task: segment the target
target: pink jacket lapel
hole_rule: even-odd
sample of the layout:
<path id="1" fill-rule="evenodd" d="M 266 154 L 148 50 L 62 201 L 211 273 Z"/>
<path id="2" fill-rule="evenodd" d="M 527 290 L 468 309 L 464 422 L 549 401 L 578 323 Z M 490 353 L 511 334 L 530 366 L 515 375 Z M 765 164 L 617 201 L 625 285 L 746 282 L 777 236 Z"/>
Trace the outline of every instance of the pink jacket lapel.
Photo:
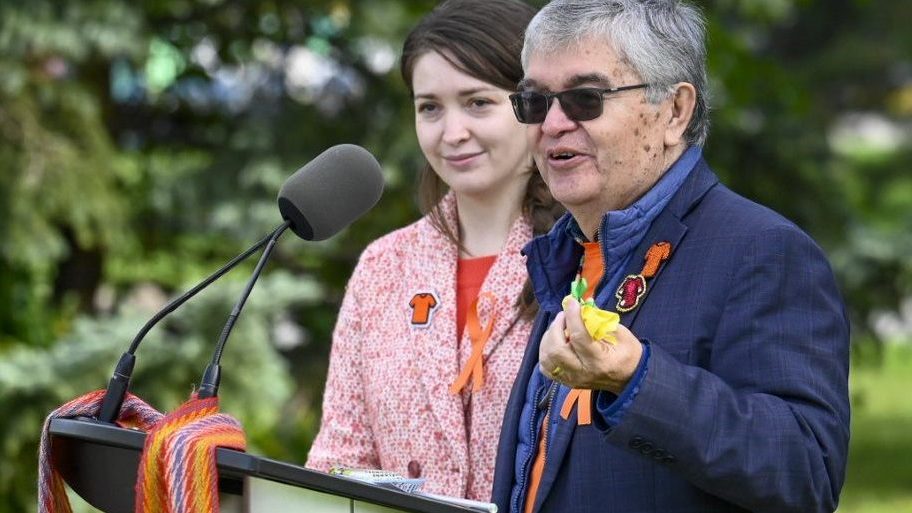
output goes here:
<path id="1" fill-rule="evenodd" d="M 465 413 L 461 394 L 450 394 L 449 389 L 471 352 L 471 341 L 465 331 L 459 345 L 463 351 L 457 351 L 456 336 L 456 280 L 458 248 L 437 231 L 429 222 L 422 222 L 419 244 L 415 246 L 410 271 L 402 278 L 409 280 L 416 293 L 434 292 L 438 302 L 431 321 L 426 327 L 414 328 L 416 368 L 420 369 L 422 389 L 415 392 L 428 398 L 435 416 L 450 445 L 455 460 L 467 464 L 468 456 L 465 422 Z M 518 312 L 514 305 L 522 290 L 526 277 L 521 248 L 532 236 L 531 226 L 525 218 L 519 218 L 512 226 L 503 250 L 489 272 L 480 292 L 491 292 L 496 300 L 479 302 L 479 318 L 483 326 L 497 312 L 493 330 L 484 352 L 486 360 L 516 324 Z M 455 230 L 457 221 L 455 199 L 450 193 L 443 200 L 442 206 L 446 219 Z"/>

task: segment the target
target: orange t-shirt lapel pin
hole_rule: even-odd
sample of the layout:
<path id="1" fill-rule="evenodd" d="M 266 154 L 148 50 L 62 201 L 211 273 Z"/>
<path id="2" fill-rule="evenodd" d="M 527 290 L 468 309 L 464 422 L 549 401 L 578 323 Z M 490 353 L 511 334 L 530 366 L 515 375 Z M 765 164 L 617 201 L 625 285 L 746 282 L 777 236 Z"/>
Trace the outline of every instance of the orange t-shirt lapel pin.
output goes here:
<path id="1" fill-rule="evenodd" d="M 433 292 L 419 292 L 414 295 L 408 304 L 412 310 L 410 325 L 414 328 L 425 328 L 429 326 L 432 320 L 434 312 L 439 304 L 436 294 Z"/>

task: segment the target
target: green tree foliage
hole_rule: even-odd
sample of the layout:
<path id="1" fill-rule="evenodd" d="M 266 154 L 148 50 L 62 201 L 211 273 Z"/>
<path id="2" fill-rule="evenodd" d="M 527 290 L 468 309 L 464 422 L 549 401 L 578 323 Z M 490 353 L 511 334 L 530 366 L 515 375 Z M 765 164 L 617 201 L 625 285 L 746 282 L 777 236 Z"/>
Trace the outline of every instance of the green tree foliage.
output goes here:
<path id="1" fill-rule="evenodd" d="M 141 325 L 165 301 L 196 282 L 279 224 L 274 195 L 289 174 L 329 146 L 347 141 L 365 146 L 383 163 L 387 187 L 379 206 L 339 236 L 320 244 L 284 239 L 248 303 L 225 354 L 224 409 L 242 420 L 257 453 L 302 462 L 319 421 L 319 404 L 333 324 L 346 279 L 366 242 L 415 219 L 414 178 L 423 161 L 414 139 L 412 106 L 398 73 L 397 53 L 406 32 L 436 1 L 366 0 L 248 0 L 149 0 L 125 3 L 115 0 L 0 0 L 0 409 L 19 413 L 0 420 L 0 495 L 12 498 L 0 505 L 0 513 L 34 508 L 35 453 L 41 418 L 62 402 L 105 384 L 114 363 Z M 910 126 L 912 111 L 912 35 L 902 24 L 912 16 L 910 3 L 881 0 L 713 0 L 702 3 L 709 20 L 713 128 L 705 154 L 730 187 L 778 210 L 813 234 L 830 254 L 846 294 L 859 342 L 874 340 L 873 313 L 893 310 L 912 290 L 912 196 Z M 154 330 L 139 352 L 133 390 L 158 408 L 170 410 L 190 394 L 252 263 L 240 268 Z"/>

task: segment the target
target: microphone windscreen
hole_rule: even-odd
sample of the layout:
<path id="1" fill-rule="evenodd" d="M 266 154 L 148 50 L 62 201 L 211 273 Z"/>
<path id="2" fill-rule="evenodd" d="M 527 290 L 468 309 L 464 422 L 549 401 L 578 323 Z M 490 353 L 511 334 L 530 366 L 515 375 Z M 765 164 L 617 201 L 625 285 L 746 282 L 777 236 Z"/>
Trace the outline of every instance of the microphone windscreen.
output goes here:
<path id="1" fill-rule="evenodd" d="M 278 204 L 283 219 L 290 221 L 292 231 L 305 240 L 324 240 L 339 232 L 373 207 L 381 196 L 384 183 L 380 165 L 371 153 L 359 146 L 350 144 L 340 144 L 327 149 L 288 178 L 279 191 Z"/>

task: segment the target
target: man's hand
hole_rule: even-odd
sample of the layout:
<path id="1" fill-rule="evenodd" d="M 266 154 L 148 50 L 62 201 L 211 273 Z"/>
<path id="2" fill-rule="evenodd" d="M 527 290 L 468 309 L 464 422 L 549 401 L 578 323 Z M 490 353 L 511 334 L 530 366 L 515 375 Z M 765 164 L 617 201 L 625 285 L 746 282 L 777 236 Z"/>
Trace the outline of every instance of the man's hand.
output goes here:
<path id="1" fill-rule="evenodd" d="M 643 349 L 642 343 L 623 325 L 619 325 L 616 332 L 617 344 L 611 344 L 605 341 L 596 341 L 590 337 L 584 325 L 580 312 L 580 304 L 576 301 L 568 301 L 563 312 L 558 313 L 555 319 L 544 335 L 540 347 L 539 360 L 542 372 L 556 381 L 571 387 L 598 390 L 607 390 L 617 394 L 621 392 L 634 374 L 642 355 Z"/>

